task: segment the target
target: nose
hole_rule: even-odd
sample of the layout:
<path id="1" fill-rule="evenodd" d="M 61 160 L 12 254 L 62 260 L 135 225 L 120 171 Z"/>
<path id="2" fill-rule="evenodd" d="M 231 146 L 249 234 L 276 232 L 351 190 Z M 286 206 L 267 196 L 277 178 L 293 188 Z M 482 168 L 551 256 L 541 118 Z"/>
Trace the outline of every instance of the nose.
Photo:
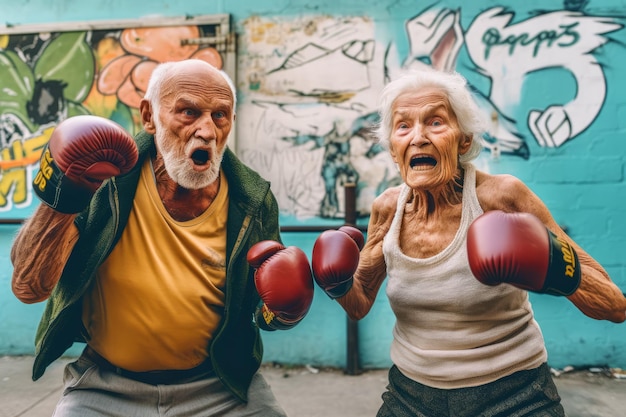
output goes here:
<path id="1" fill-rule="evenodd" d="M 419 124 L 417 124 L 414 128 L 412 133 L 412 137 L 410 143 L 410 145 L 414 145 L 418 147 L 420 147 L 426 144 L 430 144 L 430 140 L 425 136 L 423 130 Z"/>
<path id="2" fill-rule="evenodd" d="M 217 138 L 217 130 L 214 122 L 211 117 L 200 121 L 199 120 L 199 124 L 194 134 L 195 137 L 203 140 L 208 142 Z"/>

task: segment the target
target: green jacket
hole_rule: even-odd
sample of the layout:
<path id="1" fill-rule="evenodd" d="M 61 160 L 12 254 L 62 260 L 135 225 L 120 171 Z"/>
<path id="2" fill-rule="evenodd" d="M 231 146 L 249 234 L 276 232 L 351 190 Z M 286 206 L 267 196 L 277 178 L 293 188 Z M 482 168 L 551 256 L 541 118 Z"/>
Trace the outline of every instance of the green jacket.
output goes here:
<path id="1" fill-rule="evenodd" d="M 239 398 L 246 402 L 248 388 L 253 375 L 260 367 L 263 351 L 259 328 L 253 319 L 255 310 L 261 301 L 253 281 L 254 270 L 247 263 L 246 256 L 248 249 L 259 240 L 274 240 L 281 242 L 278 221 L 278 205 L 267 181 L 245 165 L 227 148 L 221 165 L 229 184 L 229 208 L 228 212 L 225 305 L 223 317 L 208 349 L 215 372 L 228 389 Z M 154 150 L 153 136 L 141 131 L 135 138 L 139 151 L 139 162 L 128 174 L 107 180 L 93 197 L 88 207 L 76 216 L 75 223 L 80 233 L 79 238 L 66 264 L 61 277 L 47 303 L 36 334 L 36 355 L 33 368 L 33 380 L 39 379 L 47 367 L 76 342 L 86 341 L 81 318 L 83 296 L 93 283 L 99 266 L 110 253 L 123 232 L 128 219 L 143 162 Z"/>

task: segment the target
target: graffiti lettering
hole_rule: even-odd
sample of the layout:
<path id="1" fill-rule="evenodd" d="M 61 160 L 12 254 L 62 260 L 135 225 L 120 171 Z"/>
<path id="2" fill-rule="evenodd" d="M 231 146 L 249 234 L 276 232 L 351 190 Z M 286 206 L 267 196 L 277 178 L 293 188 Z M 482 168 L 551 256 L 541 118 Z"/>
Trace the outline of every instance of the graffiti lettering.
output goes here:
<path id="1" fill-rule="evenodd" d="M 22 141 L 15 141 L 0 151 L 0 210 L 8 210 L 12 207 L 11 203 L 18 204 L 23 204 L 27 202 L 29 193 L 28 192 L 29 179 L 28 171 L 31 165 L 38 161 L 42 153 L 42 149 L 48 141 L 54 127 L 49 127 L 29 138 Z M 43 179 L 43 173 L 41 179 Z"/>
<path id="2" fill-rule="evenodd" d="M 519 35 L 511 35 L 504 37 L 497 28 L 489 28 L 482 36 L 482 41 L 485 45 L 485 59 L 489 58 L 492 47 L 503 46 L 508 46 L 509 55 L 513 55 L 515 48 L 519 46 L 524 47 L 533 45 L 533 57 L 536 56 L 539 50 L 544 44 L 550 47 L 555 43 L 560 47 L 568 47 L 578 42 L 580 38 L 580 34 L 574 29 L 579 23 L 575 22 L 568 25 L 559 25 L 560 30 L 544 30 L 531 37 L 529 33 L 523 33 Z"/>
<path id="3" fill-rule="evenodd" d="M 13 206 L 9 203 L 21 204 L 26 202 L 28 197 L 27 178 L 26 171 L 23 169 L 10 169 L 12 170 L 2 172 L 2 179 L 0 182 L 0 208 L 5 209 L 9 209 Z M 11 202 L 7 197 L 12 192 L 11 199 Z"/>

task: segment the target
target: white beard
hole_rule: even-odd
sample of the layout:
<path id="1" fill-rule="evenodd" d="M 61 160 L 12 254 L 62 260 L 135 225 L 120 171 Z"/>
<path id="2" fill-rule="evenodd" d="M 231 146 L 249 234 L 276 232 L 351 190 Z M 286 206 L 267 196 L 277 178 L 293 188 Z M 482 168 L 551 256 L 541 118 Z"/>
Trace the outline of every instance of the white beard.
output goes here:
<path id="1" fill-rule="evenodd" d="M 158 117 L 155 117 L 155 128 L 156 126 L 155 141 L 158 149 L 162 155 L 165 169 L 167 173 L 177 184 L 187 189 L 200 189 L 208 186 L 219 178 L 219 173 L 224 151 L 219 152 L 215 141 L 209 141 L 210 153 L 210 169 L 200 172 L 193 170 L 188 161 L 188 156 L 193 148 L 199 145 L 205 145 L 206 141 L 198 138 L 194 138 L 187 143 L 182 151 L 176 147 L 176 143 L 179 139 L 168 134 L 167 130 L 163 129 Z"/>

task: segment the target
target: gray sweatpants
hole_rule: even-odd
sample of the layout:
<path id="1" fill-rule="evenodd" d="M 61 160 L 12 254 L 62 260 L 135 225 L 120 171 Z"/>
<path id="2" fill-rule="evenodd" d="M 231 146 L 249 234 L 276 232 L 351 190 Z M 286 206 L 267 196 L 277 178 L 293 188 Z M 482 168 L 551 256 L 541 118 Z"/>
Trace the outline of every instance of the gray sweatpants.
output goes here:
<path id="1" fill-rule="evenodd" d="M 167 417 L 208 417 L 213 416 L 228 417 L 243 416 L 286 417 L 286 414 L 278 403 L 264 377 L 259 373 L 255 374 L 248 392 L 248 403 L 243 403 L 229 392 L 215 375 L 207 378 L 187 383 L 172 385 L 150 385 L 120 376 L 114 372 L 102 369 L 88 359 L 81 356 L 75 361 L 66 365 L 64 375 L 64 392 L 56 407 L 53 417 L 101 417 L 105 416 L 136 417 L 152 416 Z"/>

